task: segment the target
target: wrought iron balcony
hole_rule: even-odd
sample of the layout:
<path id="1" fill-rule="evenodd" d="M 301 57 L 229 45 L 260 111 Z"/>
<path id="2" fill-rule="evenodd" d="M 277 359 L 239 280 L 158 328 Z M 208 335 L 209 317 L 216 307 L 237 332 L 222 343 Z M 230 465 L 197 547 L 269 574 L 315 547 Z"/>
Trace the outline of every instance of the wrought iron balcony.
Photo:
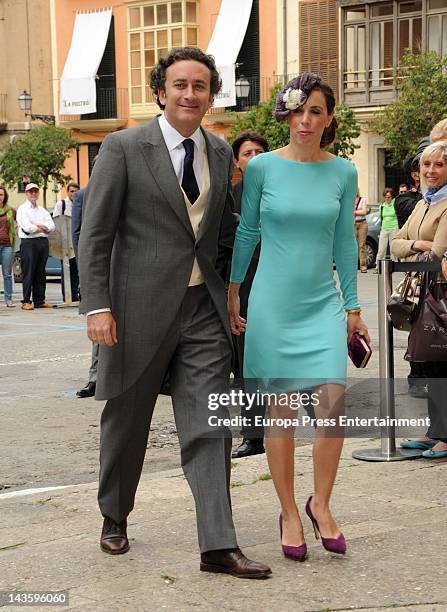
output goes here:
<path id="1" fill-rule="evenodd" d="M 124 88 L 97 88 L 97 112 L 81 115 L 59 115 L 60 122 L 70 122 L 83 120 L 120 119 L 128 119 L 129 113 L 128 90 Z"/>

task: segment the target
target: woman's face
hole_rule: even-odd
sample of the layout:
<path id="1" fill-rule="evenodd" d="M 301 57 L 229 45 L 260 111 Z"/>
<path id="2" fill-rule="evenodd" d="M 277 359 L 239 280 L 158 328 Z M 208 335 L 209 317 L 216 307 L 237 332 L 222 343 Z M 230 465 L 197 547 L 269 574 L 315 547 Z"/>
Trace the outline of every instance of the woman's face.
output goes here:
<path id="1" fill-rule="evenodd" d="M 0 206 L 2 206 L 5 198 L 5 194 L 4 190 L 0 188 Z"/>
<path id="2" fill-rule="evenodd" d="M 310 95 L 305 104 L 289 114 L 287 119 L 290 129 L 290 137 L 298 144 L 316 144 L 320 145 L 322 135 L 325 128 L 329 127 L 333 118 L 333 114 L 329 115 L 327 109 L 326 100 L 324 94 L 318 90 L 313 90 Z"/>
<path id="3" fill-rule="evenodd" d="M 447 183 L 447 160 L 443 157 L 441 153 L 436 153 L 425 159 L 421 166 L 421 171 L 422 177 L 425 181 L 427 187 L 439 187 Z"/>
<path id="4" fill-rule="evenodd" d="M 392 199 L 392 193 L 390 192 L 386 192 L 384 198 L 386 203 L 390 203 Z"/>

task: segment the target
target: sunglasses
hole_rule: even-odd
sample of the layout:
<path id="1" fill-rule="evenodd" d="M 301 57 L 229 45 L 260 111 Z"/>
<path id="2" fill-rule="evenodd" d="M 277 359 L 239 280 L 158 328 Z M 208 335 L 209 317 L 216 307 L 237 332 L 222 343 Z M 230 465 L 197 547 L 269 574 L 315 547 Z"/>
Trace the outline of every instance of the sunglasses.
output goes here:
<path id="1" fill-rule="evenodd" d="M 29 188 L 28 193 L 39 193 L 39 190 L 37 189 L 30 189 Z"/>

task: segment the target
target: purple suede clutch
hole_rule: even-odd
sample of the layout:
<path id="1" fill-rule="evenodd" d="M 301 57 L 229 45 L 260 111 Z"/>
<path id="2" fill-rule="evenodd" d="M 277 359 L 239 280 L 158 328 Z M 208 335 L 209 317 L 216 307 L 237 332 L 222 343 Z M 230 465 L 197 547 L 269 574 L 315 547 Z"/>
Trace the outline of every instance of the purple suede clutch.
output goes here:
<path id="1" fill-rule="evenodd" d="M 348 354 L 354 365 L 358 368 L 365 368 L 371 356 L 372 352 L 371 348 L 366 341 L 364 337 L 357 332 L 355 332 L 352 336 L 350 341 L 348 345 Z"/>

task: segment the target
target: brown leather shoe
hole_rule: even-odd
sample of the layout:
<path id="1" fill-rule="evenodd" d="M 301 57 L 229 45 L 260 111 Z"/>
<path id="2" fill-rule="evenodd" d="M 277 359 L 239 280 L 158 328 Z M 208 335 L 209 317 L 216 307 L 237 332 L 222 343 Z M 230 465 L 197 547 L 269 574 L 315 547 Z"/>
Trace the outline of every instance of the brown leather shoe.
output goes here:
<path id="1" fill-rule="evenodd" d="M 28 303 L 23 303 L 21 307 L 22 310 L 33 310 L 34 308 L 34 306 L 32 304 Z"/>
<path id="2" fill-rule="evenodd" d="M 266 565 L 249 559 L 243 554 L 239 548 L 234 549 L 212 550 L 201 554 L 200 570 L 203 571 L 218 573 L 226 573 L 238 578 L 255 579 L 263 579 L 269 577 L 272 573 L 270 568 Z"/>
<path id="3" fill-rule="evenodd" d="M 100 547 L 103 552 L 114 555 L 123 554 L 129 550 L 129 544 L 127 536 L 127 519 L 125 519 L 119 523 L 117 523 L 108 517 L 104 517 L 103 527 L 100 542 Z"/>
<path id="4" fill-rule="evenodd" d="M 55 308 L 55 304 L 43 303 L 34 306 L 35 309 L 44 308 Z"/>

